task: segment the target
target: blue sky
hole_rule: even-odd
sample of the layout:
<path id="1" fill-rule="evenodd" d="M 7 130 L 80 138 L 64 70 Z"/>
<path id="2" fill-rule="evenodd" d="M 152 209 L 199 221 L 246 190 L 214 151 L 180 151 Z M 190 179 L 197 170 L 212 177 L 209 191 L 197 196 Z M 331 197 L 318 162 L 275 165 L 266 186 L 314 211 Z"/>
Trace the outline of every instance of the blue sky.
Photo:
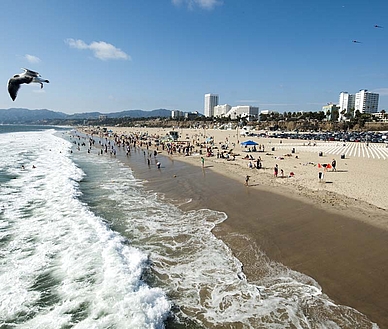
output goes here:
<path id="1" fill-rule="evenodd" d="M 221 104 L 259 106 L 261 110 L 268 109 L 278 111 L 318 111 L 328 102 L 337 103 L 341 91 L 352 93 L 365 89 L 380 93 L 379 110 L 388 109 L 388 0 L 359 1 L 355 0 L 141 0 L 114 1 L 82 0 L 50 1 L 42 0 L 26 1 L 2 0 L 0 7 L 1 46 L 0 57 L 0 71 L 4 86 L 0 96 L 0 108 L 20 107 L 34 109 L 44 108 L 69 113 L 98 111 L 106 113 L 132 109 L 150 110 L 160 108 L 203 112 L 205 93 L 217 93 Z M 22 86 L 14 103 L 9 96 L 6 87 L 8 79 L 23 67 L 37 71 L 51 82 L 41 90 L 37 84 Z"/>

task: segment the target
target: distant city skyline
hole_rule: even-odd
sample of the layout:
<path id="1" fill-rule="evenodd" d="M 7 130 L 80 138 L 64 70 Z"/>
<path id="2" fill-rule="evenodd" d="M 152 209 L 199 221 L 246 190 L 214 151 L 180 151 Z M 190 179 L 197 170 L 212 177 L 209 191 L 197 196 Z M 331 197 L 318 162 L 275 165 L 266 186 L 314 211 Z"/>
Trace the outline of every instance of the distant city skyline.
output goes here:
<path id="1" fill-rule="evenodd" d="M 339 99 L 338 103 L 328 102 L 319 110 L 325 113 L 329 110 L 331 113 L 333 109 L 337 109 L 338 113 L 338 120 L 344 120 L 353 116 L 357 111 L 361 113 L 379 113 L 379 93 L 373 93 L 365 89 L 363 89 L 353 95 L 347 92 L 339 92 Z M 233 119 L 237 118 L 237 116 L 245 117 L 253 119 L 258 118 L 260 113 L 277 112 L 266 109 L 261 109 L 257 106 L 247 105 L 242 105 L 238 104 L 234 106 L 230 104 L 219 104 L 219 94 L 211 94 L 209 93 L 204 95 L 204 115 L 207 117 L 229 117 Z M 289 112 L 307 112 L 305 111 L 286 111 Z"/>
<path id="2" fill-rule="evenodd" d="M 0 20 L 4 30 L 0 58 L 0 69 L 3 88 L 0 94 L 0 108 L 48 109 L 65 113 L 96 112 L 107 113 L 135 109 L 150 110 L 162 108 L 187 112 L 204 112 L 203 95 L 211 91 L 220 95 L 220 104 L 248 105 L 279 112 L 319 111 L 325 103 L 338 103 L 338 95 L 340 90 L 357 91 L 363 88 L 380 95 L 379 110 L 388 109 L 388 68 L 386 64 L 386 55 L 388 48 L 388 1 L 374 0 L 367 3 L 359 0 L 344 0 L 340 2 L 313 2 L 280 0 L 268 2 L 254 0 L 238 1 L 208 0 L 183 0 L 108 2 L 87 0 L 80 2 L 48 2 L 44 0 L 22 3 L 7 1 L 1 5 Z M 21 71 L 22 66 L 37 71 L 51 82 L 42 89 L 37 85 L 24 85 L 14 103 L 9 96 L 6 87 L 8 79 Z M 15 24 L 15 17 L 22 18 L 36 17 L 35 25 Z"/>

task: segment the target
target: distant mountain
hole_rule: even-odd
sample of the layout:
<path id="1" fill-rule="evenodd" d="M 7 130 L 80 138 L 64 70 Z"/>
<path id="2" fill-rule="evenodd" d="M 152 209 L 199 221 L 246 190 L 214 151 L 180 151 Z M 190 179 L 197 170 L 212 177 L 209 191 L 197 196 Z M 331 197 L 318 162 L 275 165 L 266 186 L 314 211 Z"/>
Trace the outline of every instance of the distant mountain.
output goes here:
<path id="1" fill-rule="evenodd" d="M 99 112 L 87 112 L 83 113 L 78 113 L 72 114 L 67 116 L 67 119 L 79 120 L 83 120 L 98 119 L 99 116 L 102 115 L 106 115 L 108 114 L 103 114 Z"/>
<path id="2" fill-rule="evenodd" d="M 98 119 L 100 115 L 105 115 L 109 118 L 124 118 L 122 117 L 137 118 L 162 117 L 171 117 L 171 111 L 164 109 L 158 109 L 150 111 L 136 110 L 129 110 L 112 113 L 106 113 L 94 112 L 70 114 L 72 115 L 45 109 L 31 110 L 23 108 L 11 108 L 9 109 L 0 109 L 0 123 L 7 124 L 42 123 L 42 122 L 52 120 L 85 120 Z"/>
<path id="3" fill-rule="evenodd" d="M 137 118 L 161 117 L 171 117 L 171 110 L 163 109 L 156 109 L 151 111 L 135 110 L 129 110 L 113 113 L 108 114 L 106 115 L 110 118 L 120 118 L 124 117 Z"/>
<path id="4" fill-rule="evenodd" d="M 134 118 L 138 118 L 161 117 L 171 117 L 171 111 L 164 109 L 157 109 L 152 111 L 134 110 L 127 110 L 119 112 L 107 113 L 94 112 L 73 114 L 68 116 L 69 119 L 97 119 L 101 115 L 105 115 L 109 118 L 121 118 L 125 117 Z"/>
<path id="5" fill-rule="evenodd" d="M 12 124 L 13 123 L 29 123 L 47 120 L 60 119 L 66 119 L 67 114 L 59 112 L 55 112 L 50 110 L 44 109 L 36 110 L 32 110 L 21 108 L 11 108 L 6 110 L 0 108 L 0 123 Z"/>

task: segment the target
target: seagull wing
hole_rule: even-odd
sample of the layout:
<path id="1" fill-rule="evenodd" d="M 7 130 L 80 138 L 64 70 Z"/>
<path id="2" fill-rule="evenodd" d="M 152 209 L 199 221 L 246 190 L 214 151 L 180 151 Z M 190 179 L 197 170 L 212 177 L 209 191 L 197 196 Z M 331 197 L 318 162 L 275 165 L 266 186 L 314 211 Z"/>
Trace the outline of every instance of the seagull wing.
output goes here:
<path id="1" fill-rule="evenodd" d="M 28 76 L 14 77 L 8 80 L 8 91 L 13 101 L 15 100 L 19 89 L 21 84 L 25 84 L 24 83 L 28 84 L 32 82 L 33 78 L 33 77 L 26 75 Z"/>
<path id="2" fill-rule="evenodd" d="M 24 73 L 25 75 L 29 75 L 33 77 L 37 77 L 41 75 L 37 72 L 24 68 L 21 68 L 25 71 Z"/>

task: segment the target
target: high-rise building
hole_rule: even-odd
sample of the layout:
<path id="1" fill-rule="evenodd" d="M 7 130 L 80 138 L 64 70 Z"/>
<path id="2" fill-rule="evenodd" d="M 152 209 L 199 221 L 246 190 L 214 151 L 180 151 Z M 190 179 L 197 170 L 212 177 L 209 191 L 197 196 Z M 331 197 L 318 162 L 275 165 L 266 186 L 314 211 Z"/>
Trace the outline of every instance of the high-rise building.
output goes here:
<path id="1" fill-rule="evenodd" d="M 377 113 L 378 111 L 379 94 L 368 92 L 368 91 L 364 89 L 365 90 L 360 90 L 355 96 L 355 111 L 359 111 L 361 113 Z"/>
<path id="2" fill-rule="evenodd" d="M 218 105 L 218 101 L 219 97 L 217 94 L 212 94 L 208 93 L 210 94 L 205 94 L 204 113 L 205 116 L 208 117 L 213 117 L 214 115 L 214 107 Z"/>
<path id="3" fill-rule="evenodd" d="M 347 92 L 341 92 L 339 99 L 339 115 L 338 120 L 340 121 L 346 119 L 348 119 L 353 116 L 357 110 L 361 113 L 377 113 L 378 111 L 379 94 L 369 92 L 364 89 L 355 94 L 350 94 Z"/>
<path id="4" fill-rule="evenodd" d="M 339 111 L 345 111 L 345 113 L 349 113 L 354 110 L 355 106 L 355 95 L 350 94 L 347 92 L 341 92 L 340 94 L 338 107 L 339 105 Z"/>

